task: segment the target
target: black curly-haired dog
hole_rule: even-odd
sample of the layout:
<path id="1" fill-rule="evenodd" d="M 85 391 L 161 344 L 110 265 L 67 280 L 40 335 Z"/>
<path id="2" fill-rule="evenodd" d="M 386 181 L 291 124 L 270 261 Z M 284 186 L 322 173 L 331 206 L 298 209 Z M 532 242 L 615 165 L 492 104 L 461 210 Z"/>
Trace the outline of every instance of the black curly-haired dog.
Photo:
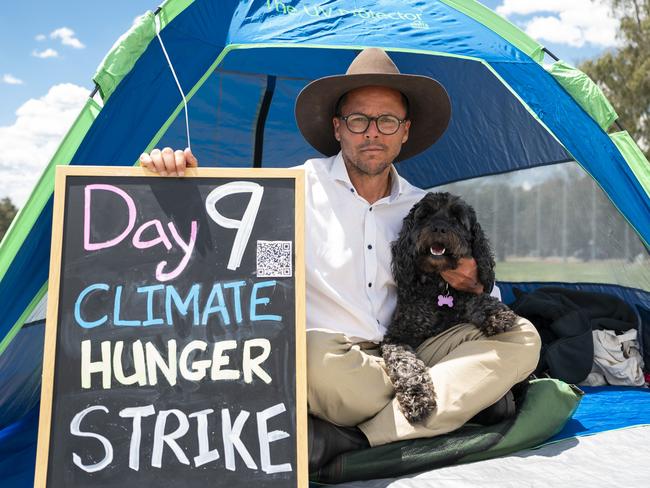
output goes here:
<path id="1" fill-rule="evenodd" d="M 488 336 L 503 332 L 515 323 L 517 316 L 505 305 L 487 293 L 477 294 L 453 290 L 442 278 L 439 272 L 456 268 L 460 257 L 473 257 L 477 263 L 479 280 L 487 291 L 493 287 L 495 262 L 487 239 L 478 222 L 474 210 L 459 197 L 446 193 L 429 193 L 416 204 L 405 218 L 398 239 L 392 244 L 392 269 L 398 292 L 397 306 L 381 347 L 382 355 L 402 411 L 409 422 L 416 423 L 425 420 L 436 406 L 434 386 L 426 365 L 413 352 L 423 341 L 461 323 L 473 323 Z"/>

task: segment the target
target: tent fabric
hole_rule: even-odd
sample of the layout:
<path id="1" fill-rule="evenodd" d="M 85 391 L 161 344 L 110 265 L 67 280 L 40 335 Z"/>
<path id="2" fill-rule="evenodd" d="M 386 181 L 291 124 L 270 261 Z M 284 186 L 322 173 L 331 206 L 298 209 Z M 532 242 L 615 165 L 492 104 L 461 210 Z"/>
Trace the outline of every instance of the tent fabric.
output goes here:
<path id="1" fill-rule="evenodd" d="M 476 20 L 479 23 L 487 27 L 498 34 L 537 62 L 541 63 L 544 58 L 544 54 L 543 47 L 513 24 L 498 15 L 490 9 L 475 1 L 453 0 L 442 0 L 444 3 Z"/>
<path id="2" fill-rule="evenodd" d="M 0 343 L 1 351 L 4 351 L 23 324 L 20 320 L 29 315 L 29 309 L 35 305 L 47 282 L 49 269 L 49 246 L 47 242 L 51 233 L 52 198 L 50 196 L 31 229 L 0 283 L 0 301 L 3 305 L 3 316 L 1 324 L 0 335 L 4 339 Z"/>
<path id="3" fill-rule="evenodd" d="M 40 386 L 42 363 L 42 357 L 44 337 L 44 324 L 42 323 L 23 328 L 5 352 L 0 358 L 0 431 L 19 420 L 27 412 L 37 405 L 40 399 Z M 28 349 L 31 354 L 24 354 Z"/>
<path id="4" fill-rule="evenodd" d="M 149 11 L 137 19 L 131 29 L 118 40 L 99 66 L 93 78 L 99 89 L 102 99 L 106 102 L 122 79 L 131 69 L 141 54 L 155 35 L 155 15 Z"/>
<path id="5" fill-rule="evenodd" d="M 566 288 L 581 291 L 607 294 L 619 297 L 629 304 L 636 307 L 642 307 L 650 309 L 650 294 L 642 290 L 624 286 L 595 283 L 564 283 L 552 281 L 546 282 L 529 282 L 527 283 L 515 282 L 497 281 L 502 295 L 502 301 L 507 304 L 513 303 L 516 300 L 515 289 L 525 293 L 530 293 L 543 286 L 549 286 Z"/>
<path id="6" fill-rule="evenodd" d="M 159 27 L 162 30 L 194 0 L 177 0 L 175 1 L 166 1 L 155 14 L 149 11 L 136 19 L 132 27 L 118 39 L 97 68 L 93 80 L 98 87 L 103 101 L 106 102 L 123 77 L 130 71 L 141 54 L 156 34 L 155 17 L 158 17 Z"/>
<path id="7" fill-rule="evenodd" d="M 44 338 L 44 320 L 29 326 L 22 328 L 0 358 L 0 485 L 4 488 L 25 488 L 33 486 L 40 393 L 40 384 L 42 368 L 42 357 Z"/>
<path id="8" fill-rule="evenodd" d="M 547 70 L 556 80 L 597 123 L 605 132 L 617 120 L 618 116 L 612 105 L 602 92 L 601 88 L 588 77 L 585 73 L 565 62 L 560 60 L 552 64 Z"/>
<path id="9" fill-rule="evenodd" d="M 610 135 L 610 137 L 625 159 L 628 165 L 645 191 L 646 195 L 650 198 L 650 163 L 627 131 L 621 131 Z"/>
<path id="10" fill-rule="evenodd" d="M 620 429 L 637 425 L 650 425 L 650 389 L 629 387 L 613 386 L 592 387 L 580 386 L 585 394 L 578 409 L 560 432 L 546 441 L 549 443 L 572 437 L 592 435 L 601 432 Z"/>
<path id="11" fill-rule="evenodd" d="M 29 488 L 34 486 L 34 471 L 36 452 L 36 441 L 38 430 L 38 420 L 39 406 L 37 405 L 26 412 L 19 420 L 8 426 L 0 429 L 0 478 L 3 488 Z"/>

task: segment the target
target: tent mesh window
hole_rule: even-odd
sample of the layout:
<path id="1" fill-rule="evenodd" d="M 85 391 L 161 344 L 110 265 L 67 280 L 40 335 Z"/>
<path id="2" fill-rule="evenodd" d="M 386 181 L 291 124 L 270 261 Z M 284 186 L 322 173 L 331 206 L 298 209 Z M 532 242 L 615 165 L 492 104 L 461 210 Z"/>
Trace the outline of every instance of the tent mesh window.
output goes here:
<path id="1" fill-rule="evenodd" d="M 549 282 L 614 284 L 650 291 L 650 255 L 634 230 L 591 177 L 575 162 L 523 170 L 458 182 L 432 188 L 431 191 L 446 191 L 461 196 L 474 207 L 484 230 L 490 239 L 497 263 L 497 279 L 510 282 Z"/>

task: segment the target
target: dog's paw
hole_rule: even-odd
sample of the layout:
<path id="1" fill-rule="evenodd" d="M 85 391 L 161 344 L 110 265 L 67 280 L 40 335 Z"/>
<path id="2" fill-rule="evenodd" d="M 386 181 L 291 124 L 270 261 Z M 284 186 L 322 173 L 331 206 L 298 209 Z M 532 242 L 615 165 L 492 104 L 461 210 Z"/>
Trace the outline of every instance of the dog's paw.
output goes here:
<path id="1" fill-rule="evenodd" d="M 518 318 L 516 314 L 511 309 L 503 309 L 487 317 L 481 329 L 486 335 L 490 336 L 504 332 L 514 326 Z"/>
<path id="2" fill-rule="evenodd" d="M 404 380 L 396 388 L 396 396 L 403 414 L 410 424 L 415 424 L 421 422 L 427 419 L 436 407 L 435 394 L 432 382 L 428 372 L 416 375 Z"/>

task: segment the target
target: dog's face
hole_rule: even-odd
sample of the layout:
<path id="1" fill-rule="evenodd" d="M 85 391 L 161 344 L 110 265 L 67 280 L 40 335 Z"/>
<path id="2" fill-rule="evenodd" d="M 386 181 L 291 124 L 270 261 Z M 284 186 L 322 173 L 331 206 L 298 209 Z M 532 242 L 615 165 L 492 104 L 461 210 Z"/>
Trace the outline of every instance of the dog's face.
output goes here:
<path id="1" fill-rule="evenodd" d="M 472 237 L 472 211 L 460 198 L 446 193 L 438 194 L 428 193 L 414 208 L 413 217 L 412 238 L 415 245 L 416 259 L 416 265 L 422 273 L 436 273 L 456 267 L 460 258 L 472 255 L 471 245 Z"/>
<path id="2" fill-rule="evenodd" d="M 393 274 L 399 287 L 414 281 L 418 282 L 425 276 L 437 275 L 442 271 L 456 268 L 461 257 L 472 257 L 477 261 L 479 279 L 487 291 L 492 288 L 494 281 L 494 260 L 487 239 L 478 222 L 474 210 L 461 199 L 448 193 L 429 193 L 415 205 L 404 220 L 398 240 L 393 243 Z"/>

